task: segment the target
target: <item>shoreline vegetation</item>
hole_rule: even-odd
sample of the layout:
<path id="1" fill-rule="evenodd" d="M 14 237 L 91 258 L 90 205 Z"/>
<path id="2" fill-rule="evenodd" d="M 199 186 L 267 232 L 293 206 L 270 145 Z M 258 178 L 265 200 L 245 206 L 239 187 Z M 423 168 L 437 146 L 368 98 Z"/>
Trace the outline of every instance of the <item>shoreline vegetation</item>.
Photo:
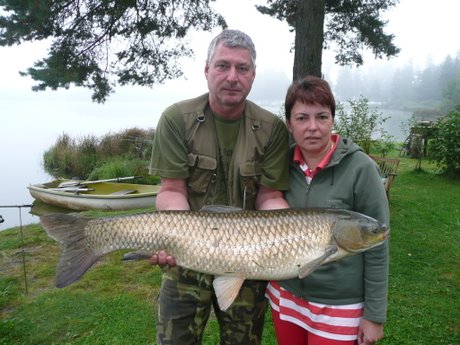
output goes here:
<path id="1" fill-rule="evenodd" d="M 101 137 L 90 135 L 77 138 L 72 138 L 65 133 L 59 136 L 54 144 L 43 154 L 43 165 L 46 172 L 54 178 L 76 178 L 94 181 L 95 180 L 107 179 L 128 176 L 141 176 L 133 183 L 148 184 L 159 184 L 159 177 L 149 175 L 148 168 L 154 133 L 153 129 L 142 129 L 134 127 L 115 133 L 109 133 Z"/>
<path id="2" fill-rule="evenodd" d="M 58 244 L 48 237 L 39 223 L 0 232 L 0 345 L 65 344 L 71 345 L 126 344 L 154 344 L 156 300 L 161 278 L 161 269 L 151 267 L 146 261 L 121 262 L 123 253 L 119 251 L 107 255 L 79 281 L 63 289 L 54 288 L 54 277 L 56 265 L 60 252 Z M 390 209 L 391 213 L 390 268 L 388 321 L 385 326 L 385 336 L 379 345 L 433 345 L 452 345 L 460 343 L 460 266 L 460 239 L 458 233 L 460 221 L 460 181 L 438 174 L 435 162 L 425 159 L 421 169 L 414 169 L 417 160 L 398 156 L 401 160 L 397 177 L 391 191 Z M 218 343 L 219 336 L 216 319 L 212 314 L 202 344 L 209 345 Z M 262 345 L 276 345 L 276 340 L 268 311 Z M 108 213 L 86 212 L 87 216 L 100 216 Z M 396 157 L 394 152 L 389 157 Z"/>

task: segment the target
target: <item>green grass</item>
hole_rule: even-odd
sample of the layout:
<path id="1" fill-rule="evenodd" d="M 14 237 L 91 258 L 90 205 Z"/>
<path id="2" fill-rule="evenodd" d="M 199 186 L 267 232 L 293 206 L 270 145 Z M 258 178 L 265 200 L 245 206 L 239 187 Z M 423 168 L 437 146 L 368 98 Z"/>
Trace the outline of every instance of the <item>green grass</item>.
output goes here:
<path id="1" fill-rule="evenodd" d="M 67 344 L 71 345 L 124 344 L 154 344 L 156 299 L 160 281 L 160 271 L 144 262 L 120 262 L 122 252 L 113 253 L 105 257 L 78 282 L 63 289 L 53 288 L 54 271 L 59 252 L 58 246 L 47 237 L 39 224 L 24 227 L 24 244 L 22 248 L 19 228 L 11 229 L 0 233 L 0 345 Z M 390 280 L 388 321 L 385 327 L 385 338 L 378 344 L 387 345 L 407 345 L 460 344 L 460 181 L 447 179 L 435 173 L 434 166 L 425 160 L 422 165 L 424 171 L 414 171 L 415 161 L 403 157 L 399 173 L 391 192 L 391 219 Z M 218 328 L 215 320 L 212 316 L 202 343 L 209 345 L 218 343 Z M 272 345 L 276 344 L 270 317 L 268 312 L 263 344 Z M 28 293 L 24 291 L 23 254 L 26 265 Z"/>

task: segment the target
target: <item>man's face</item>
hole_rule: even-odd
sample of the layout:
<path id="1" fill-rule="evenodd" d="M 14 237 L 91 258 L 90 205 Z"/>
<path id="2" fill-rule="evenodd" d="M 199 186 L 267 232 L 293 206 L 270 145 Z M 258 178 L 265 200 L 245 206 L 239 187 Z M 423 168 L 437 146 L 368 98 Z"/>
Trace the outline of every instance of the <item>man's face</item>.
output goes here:
<path id="1" fill-rule="evenodd" d="M 215 53 L 211 60 L 205 65 L 205 73 L 208 83 L 211 108 L 219 115 L 226 115 L 226 111 L 243 106 L 245 100 L 251 89 L 255 76 L 255 67 L 252 63 L 250 53 L 247 49 L 239 48 L 229 48 L 220 43 L 216 48 Z"/>

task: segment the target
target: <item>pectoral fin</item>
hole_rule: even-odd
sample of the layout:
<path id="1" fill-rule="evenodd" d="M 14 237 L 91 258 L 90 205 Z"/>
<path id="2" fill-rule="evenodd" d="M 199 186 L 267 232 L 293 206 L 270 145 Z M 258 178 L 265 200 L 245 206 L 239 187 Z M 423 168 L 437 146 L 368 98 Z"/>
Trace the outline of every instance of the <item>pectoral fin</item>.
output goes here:
<path id="1" fill-rule="evenodd" d="M 122 260 L 125 261 L 132 261 L 148 259 L 153 255 L 152 252 L 136 251 L 138 252 L 129 252 L 124 254 Z"/>
<path id="2" fill-rule="evenodd" d="M 245 279 L 243 276 L 220 276 L 214 279 L 213 284 L 218 303 L 221 310 L 224 311 L 229 308 L 237 296 Z"/>
<path id="3" fill-rule="evenodd" d="M 321 265 L 326 260 L 332 255 L 336 253 L 338 249 L 335 245 L 331 245 L 327 247 L 326 248 L 324 254 L 320 257 L 300 267 L 298 277 L 301 279 L 305 278 L 305 277 L 311 273 Z"/>

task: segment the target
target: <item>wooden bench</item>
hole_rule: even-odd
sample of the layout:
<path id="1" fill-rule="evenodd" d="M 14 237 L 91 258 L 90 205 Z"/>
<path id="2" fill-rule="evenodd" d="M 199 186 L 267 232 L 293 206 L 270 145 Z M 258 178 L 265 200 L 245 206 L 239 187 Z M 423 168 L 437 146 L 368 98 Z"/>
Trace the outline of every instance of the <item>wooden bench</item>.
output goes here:
<path id="1" fill-rule="evenodd" d="M 379 165 L 381 177 L 384 184 L 385 190 L 389 200 L 390 194 L 389 196 L 390 189 L 392 185 L 397 174 L 397 170 L 399 165 L 400 160 L 395 158 L 389 158 L 374 156 L 369 156 Z"/>

